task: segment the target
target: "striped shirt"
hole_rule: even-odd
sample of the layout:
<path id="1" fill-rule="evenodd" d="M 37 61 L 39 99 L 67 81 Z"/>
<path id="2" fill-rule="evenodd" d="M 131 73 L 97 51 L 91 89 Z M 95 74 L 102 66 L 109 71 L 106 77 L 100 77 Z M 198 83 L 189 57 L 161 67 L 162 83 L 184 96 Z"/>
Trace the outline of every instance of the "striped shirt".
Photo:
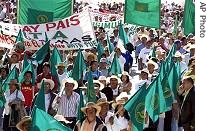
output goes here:
<path id="1" fill-rule="evenodd" d="M 61 115 L 63 115 L 65 117 L 77 117 L 77 113 L 79 104 L 80 98 L 79 94 L 75 92 L 74 91 L 70 97 L 69 95 L 69 99 L 66 95 L 67 94 L 63 94 L 60 99 L 60 102 L 58 106 L 59 109 L 58 109 Z"/>

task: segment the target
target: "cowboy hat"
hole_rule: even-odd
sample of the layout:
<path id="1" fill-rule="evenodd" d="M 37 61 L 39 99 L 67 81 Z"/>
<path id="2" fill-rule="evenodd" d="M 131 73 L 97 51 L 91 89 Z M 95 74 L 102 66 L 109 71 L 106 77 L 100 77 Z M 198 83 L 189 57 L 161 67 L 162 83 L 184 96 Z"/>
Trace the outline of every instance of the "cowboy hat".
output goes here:
<path id="1" fill-rule="evenodd" d="M 39 83 L 38 84 L 38 88 L 41 88 L 41 84 L 43 81 L 50 84 L 50 89 L 52 90 L 53 89 L 55 85 L 53 80 L 49 79 L 43 78 L 41 82 Z"/>
<path id="2" fill-rule="evenodd" d="M 65 87 L 65 83 L 70 83 L 74 84 L 74 88 L 72 89 L 74 90 L 78 88 L 78 84 L 77 81 L 76 81 L 72 78 L 67 78 L 63 80 L 62 81 L 62 86 Z"/>
<path id="3" fill-rule="evenodd" d="M 97 103 L 95 104 L 99 106 L 105 103 L 108 104 L 112 103 L 110 102 L 109 101 L 108 103 L 107 98 L 102 98 L 98 99 Z"/>
<path id="4" fill-rule="evenodd" d="M 97 110 L 96 113 L 97 117 L 98 116 L 101 110 L 101 107 L 97 105 L 93 102 L 88 102 L 85 107 L 82 107 L 81 110 L 83 113 L 87 114 L 86 111 L 86 109 L 91 108 L 95 108 Z"/>
<path id="5" fill-rule="evenodd" d="M 99 91 L 100 89 L 101 91 L 104 87 L 104 86 L 99 80 L 93 80 L 94 88 L 95 89 L 97 89 L 99 85 Z M 88 85 L 88 82 L 86 82 L 84 87 L 80 87 L 80 88 L 85 89 L 87 89 Z M 97 85 L 98 85 L 98 86 L 94 86 Z"/>
<path id="6" fill-rule="evenodd" d="M 184 59 L 184 55 L 183 55 L 178 51 L 177 51 L 174 56 L 175 57 L 177 58 L 182 57 L 180 58 Z"/>
<path id="7" fill-rule="evenodd" d="M 150 64 L 151 64 L 155 66 L 154 70 L 155 68 L 155 70 L 158 69 L 158 64 L 152 60 L 149 60 L 147 63 L 147 67 L 149 63 Z"/>
<path id="8" fill-rule="evenodd" d="M 129 97 L 127 93 L 128 92 L 121 92 L 117 98 L 116 96 L 116 101 L 123 99 L 126 101 L 127 101 Z"/>
<path id="9" fill-rule="evenodd" d="M 123 70 L 122 74 L 119 74 L 119 77 L 122 77 L 122 75 L 128 76 L 130 80 L 131 79 L 133 78 L 129 75 L 129 73 L 125 71 L 124 72 Z"/>
<path id="10" fill-rule="evenodd" d="M 69 122 L 68 119 L 67 121 L 63 115 L 55 115 L 54 117 L 57 121 L 61 122 L 65 122 L 67 124 L 73 123 L 71 122 L 73 121 Z"/>
<path id="11" fill-rule="evenodd" d="M 136 71 L 136 73 L 140 74 L 144 72 L 145 73 L 149 74 L 149 72 L 147 68 L 145 68 L 139 71 Z"/>
<path id="12" fill-rule="evenodd" d="M 27 122 L 32 122 L 32 120 L 30 116 L 26 116 L 22 118 L 20 122 L 18 122 L 16 126 L 18 130 L 23 130 L 23 124 Z"/>
<path id="13" fill-rule="evenodd" d="M 113 76 L 107 78 L 107 80 L 110 84 L 110 80 L 113 79 L 117 79 L 119 84 L 121 82 L 120 78 L 115 75 L 111 75 Z"/>
<path id="14" fill-rule="evenodd" d="M 105 80 L 106 82 L 106 76 L 101 76 L 97 79 L 100 81 L 101 80 Z"/>
<path id="15" fill-rule="evenodd" d="M 119 99 L 121 100 L 117 100 L 114 104 L 113 102 L 112 107 L 114 109 L 119 105 L 124 105 L 126 103 L 125 100 L 126 99 Z"/>
<path id="16" fill-rule="evenodd" d="M 62 62 L 61 62 L 56 65 L 57 69 L 59 67 L 65 67 L 65 64 Z"/>

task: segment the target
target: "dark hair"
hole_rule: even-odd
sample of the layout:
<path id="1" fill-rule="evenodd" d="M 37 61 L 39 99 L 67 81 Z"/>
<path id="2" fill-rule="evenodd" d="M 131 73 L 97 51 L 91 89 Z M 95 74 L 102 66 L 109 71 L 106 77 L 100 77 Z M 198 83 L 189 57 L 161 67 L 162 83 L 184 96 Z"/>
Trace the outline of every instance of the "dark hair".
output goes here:
<path id="1" fill-rule="evenodd" d="M 125 75 L 127 80 L 126 81 L 127 84 L 130 80 L 129 81 L 129 76 L 127 75 Z M 122 77 L 123 75 L 120 77 L 120 78 L 122 82 Z"/>
<path id="2" fill-rule="evenodd" d="M 125 109 L 124 114 L 125 120 L 126 118 L 129 122 L 130 118 L 130 117 L 127 110 L 125 108 L 124 111 Z M 114 112 L 116 113 L 118 110 L 118 106 L 120 105 L 117 105 Z M 116 116 L 118 119 L 119 115 L 119 114 L 117 114 Z"/>
<path id="3" fill-rule="evenodd" d="M 32 77 L 33 73 L 31 71 L 27 71 L 24 73 L 24 77 L 26 74 L 30 74 Z"/>
<path id="4" fill-rule="evenodd" d="M 43 69 L 45 66 L 50 68 L 50 64 L 47 62 L 43 63 L 43 67 L 42 65 Z"/>
<path id="5" fill-rule="evenodd" d="M 9 68 L 7 66 L 3 66 L 0 68 L 0 72 L 1 74 L 2 70 L 5 70 L 7 75 L 8 73 L 9 75 Z"/>
<path id="6" fill-rule="evenodd" d="M 190 77 L 185 79 L 193 85 L 194 85 L 194 80 Z"/>
<path id="7" fill-rule="evenodd" d="M 90 66 L 91 66 L 96 62 L 98 61 L 91 61 Z"/>

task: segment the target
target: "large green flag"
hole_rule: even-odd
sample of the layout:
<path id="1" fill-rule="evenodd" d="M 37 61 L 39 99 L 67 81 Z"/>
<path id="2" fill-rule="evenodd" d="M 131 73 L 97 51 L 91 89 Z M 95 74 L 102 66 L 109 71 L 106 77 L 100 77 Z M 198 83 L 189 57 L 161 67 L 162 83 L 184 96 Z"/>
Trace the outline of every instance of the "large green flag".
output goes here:
<path id="1" fill-rule="evenodd" d="M 159 76 L 157 76 L 149 86 L 148 89 L 149 90 L 147 95 L 146 97 L 145 104 L 146 110 L 148 113 L 148 114 L 152 120 L 153 122 L 157 121 L 157 120 L 159 116 L 159 114 L 163 113 L 166 109 L 165 99 L 163 93 L 163 91 L 161 83 Z"/>
<path id="2" fill-rule="evenodd" d="M 44 111 L 38 108 L 35 108 L 32 118 L 32 122 L 30 131 L 72 131 L 71 129 L 66 127 L 61 123 L 51 116 Z"/>
<path id="3" fill-rule="evenodd" d="M 125 16 L 124 17 L 125 23 L 127 23 L 131 24 L 144 26 L 156 28 L 160 28 L 160 16 L 161 0 L 126 0 L 125 3 L 125 13 L 124 11 Z"/>
<path id="4" fill-rule="evenodd" d="M 11 70 L 9 74 L 3 83 L 2 86 L 3 91 L 5 91 L 9 90 L 9 86 L 8 83 L 13 79 L 17 79 L 18 81 L 18 75 L 16 66 L 14 66 L 12 70 Z"/>
<path id="5" fill-rule="evenodd" d="M 83 54 L 82 54 L 81 50 L 79 50 L 75 59 L 74 64 L 72 71 L 72 78 L 77 81 L 81 79 L 84 71 L 86 70 L 86 66 Z"/>
<path id="6" fill-rule="evenodd" d="M 100 42 L 99 41 L 97 47 L 98 57 L 97 55 L 98 62 L 100 62 L 101 56 L 104 52 L 104 48 Z"/>
<path id="7" fill-rule="evenodd" d="M 173 62 L 173 57 L 175 54 L 177 50 L 176 49 L 176 44 L 173 44 L 172 47 L 169 52 L 165 60 L 165 65 L 166 71 L 169 71 L 172 66 Z"/>
<path id="8" fill-rule="evenodd" d="M 3 90 L 1 88 L 0 93 L 0 107 L 3 107 L 4 106 L 6 102 L 6 98 L 5 98 Z"/>
<path id="9" fill-rule="evenodd" d="M 112 44 L 111 46 L 111 42 L 109 37 L 108 34 L 106 35 L 107 39 L 108 47 L 110 55 L 114 50 L 114 48 Z"/>
<path id="10" fill-rule="evenodd" d="M 121 67 L 118 59 L 116 54 L 115 53 L 113 60 L 111 64 L 110 72 L 114 75 L 118 75 L 122 73 Z"/>
<path id="11" fill-rule="evenodd" d="M 124 106 L 125 109 L 130 113 L 131 119 L 132 122 L 134 127 L 134 131 L 143 131 L 145 120 L 145 100 L 148 90 L 146 88 L 146 84 L 147 83 L 143 84 L 141 88 L 132 96 L 133 97 L 129 99 Z"/>
<path id="12" fill-rule="evenodd" d="M 23 65 L 22 71 L 26 69 L 25 68 L 29 65 L 28 59 L 26 54 L 24 52 Z"/>
<path id="13" fill-rule="evenodd" d="M 150 56 L 156 58 L 156 47 L 157 49 L 156 45 L 155 48 L 154 46 L 151 52 L 150 51 Z"/>
<path id="14" fill-rule="evenodd" d="M 119 38 L 123 41 L 124 45 L 125 48 L 126 46 L 126 44 L 130 42 L 129 41 L 126 33 L 124 30 L 122 23 L 120 23 L 119 28 Z"/>
<path id="15" fill-rule="evenodd" d="M 39 64 L 41 64 L 45 58 L 46 56 L 50 51 L 50 40 L 48 41 L 38 50 L 31 56 L 34 57 Z"/>
<path id="16" fill-rule="evenodd" d="M 21 24 L 35 24 L 46 23 L 55 21 L 60 20 L 64 18 L 69 17 L 72 13 L 73 15 L 72 9 L 73 11 L 73 0 L 20 0 L 19 3 L 18 14 L 17 19 L 18 17 L 18 23 Z"/>
<path id="17" fill-rule="evenodd" d="M 87 93 L 87 97 L 88 101 L 87 99 L 88 102 L 92 102 L 96 103 L 97 99 L 96 98 L 96 93 L 94 87 L 92 73 L 90 70 L 88 73 L 88 82 Z"/>
<path id="18" fill-rule="evenodd" d="M 32 76 L 31 81 L 33 86 L 35 86 L 35 82 L 36 78 L 34 71 L 34 68 L 32 62 L 27 66 L 27 67 L 23 69 L 23 70 L 19 76 L 18 79 L 21 84 L 24 80 L 24 75 L 27 71 L 31 71 L 32 73 L 32 74 L 31 78 Z"/>
<path id="19" fill-rule="evenodd" d="M 35 112 L 33 112 L 37 109 L 35 108 L 38 108 L 44 111 L 45 112 L 46 112 L 45 103 L 45 96 L 44 89 L 45 91 L 44 87 L 45 88 L 44 80 L 41 84 L 41 88 L 38 93 L 36 98 L 35 101 L 32 111 L 32 117 L 33 115 Z"/>
<path id="20" fill-rule="evenodd" d="M 183 21 L 182 25 L 184 29 L 184 33 L 186 36 L 191 33 L 195 34 L 195 3 L 193 1 L 195 0 L 185 0 L 184 13 Z"/>
<path id="21" fill-rule="evenodd" d="M 84 118 L 84 114 L 81 110 L 81 108 L 85 106 L 84 101 L 84 99 L 81 88 L 79 91 L 80 99 L 79 105 L 78 108 L 77 116 L 77 120 L 81 120 L 80 121 Z"/>

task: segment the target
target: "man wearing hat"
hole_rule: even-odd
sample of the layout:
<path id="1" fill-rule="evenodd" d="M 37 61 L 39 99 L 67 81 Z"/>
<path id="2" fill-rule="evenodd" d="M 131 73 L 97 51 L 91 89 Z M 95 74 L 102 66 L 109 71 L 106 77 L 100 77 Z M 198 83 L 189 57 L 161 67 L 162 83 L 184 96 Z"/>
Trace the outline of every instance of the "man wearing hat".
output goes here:
<path id="1" fill-rule="evenodd" d="M 159 73 L 155 71 L 158 69 L 158 64 L 152 60 L 150 59 L 147 63 L 147 68 L 149 72 L 149 81 L 151 81 L 152 82 L 158 74 Z"/>
<path id="2" fill-rule="evenodd" d="M 57 92 L 58 86 L 58 80 L 53 76 L 52 75 L 50 72 L 50 64 L 47 62 L 45 62 L 42 67 L 43 67 L 42 71 L 43 69 L 42 73 L 37 76 L 36 83 L 40 83 L 42 80 L 44 78 L 53 80 L 55 88 L 54 86 L 53 88 L 53 92 Z"/>
<path id="3" fill-rule="evenodd" d="M 21 119 L 21 120 L 16 126 L 19 131 L 30 131 L 31 124 L 32 122 L 32 118 L 30 116 L 26 116 Z"/>
<path id="4" fill-rule="evenodd" d="M 119 87 L 120 80 L 117 76 L 113 75 L 112 76 L 108 78 L 109 83 L 108 86 L 109 87 L 112 89 L 112 94 L 108 94 L 107 98 L 110 97 L 110 99 L 112 95 L 114 97 L 110 100 L 113 100 L 120 94 Z"/>
<path id="5" fill-rule="evenodd" d="M 57 67 L 57 71 L 60 83 L 62 83 L 62 80 L 66 79 L 68 77 L 66 72 L 65 71 L 65 64 L 62 62 L 58 64 Z"/>
<path id="6" fill-rule="evenodd" d="M 86 117 L 82 120 L 77 122 L 76 127 L 75 125 L 74 131 L 107 131 L 107 128 L 106 127 L 100 119 L 100 118 L 97 117 L 99 114 L 101 110 L 101 107 L 92 102 L 88 102 L 85 107 L 81 108 L 81 110 L 84 114 L 85 112 Z"/>
<path id="7" fill-rule="evenodd" d="M 177 51 L 174 56 L 173 58 L 174 62 L 179 62 L 180 64 L 180 70 L 182 74 L 182 76 L 180 77 L 182 77 L 184 73 L 188 71 L 188 67 L 186 63 L 183 61 L 184 57 L 179 51 Z"/>
<path id="8" fill-rule="evenodd" d="M 99 67 L 99 71 L 101 71 L 101 76 L 103 76 L 107 77 L 109 75 L 108 68 L 108 62 L 107 64 L 108 60 L 105 58 L 101 58 L 100 60 Z"/>
<path id="9" fill-rule="evenodd" d="M 149 79 L 148 75 L 149 77 L 149 72 L 147 68 L 144 68 L 144 69 L 137 73 L 139 73 L 139 80 L 135 85 L 135 91 L 138 91 L 144 83 L 147 83 L 148 86 L 150 83 Z"/>
<path id="10" fill-rule="evenodd" d="M 73 122 L 69 124 L 71 129 L 73 129 L 76 123 L 76 119 L 78 111 L 78 107 L 80 100 L 80 95 L 77 93 L 73 91 L 78 88 L 78 84 L 74 79 L 70 78 L 67 78 L 62 81 L 62 89 L 60 95 L 54 100 L 53 105 L 54 108 L 57 108 L 58 112 L 58 114 L 63 115 L 67 121 Z"/>
<path id="11" fill-rule="evenodd" d="M 181 106 L 181 110 L 179 120 L 179 128 L 181 125 L 184 129 L 184 131 L 195 131 L 195 90 L 194 83 L 193 79 L 189 76 L 183 78 L 183 85 L 182 83 L 181 88 L 183 89 L 182 98 L 184 99 L 180 101 L 182 101 Z"/>

